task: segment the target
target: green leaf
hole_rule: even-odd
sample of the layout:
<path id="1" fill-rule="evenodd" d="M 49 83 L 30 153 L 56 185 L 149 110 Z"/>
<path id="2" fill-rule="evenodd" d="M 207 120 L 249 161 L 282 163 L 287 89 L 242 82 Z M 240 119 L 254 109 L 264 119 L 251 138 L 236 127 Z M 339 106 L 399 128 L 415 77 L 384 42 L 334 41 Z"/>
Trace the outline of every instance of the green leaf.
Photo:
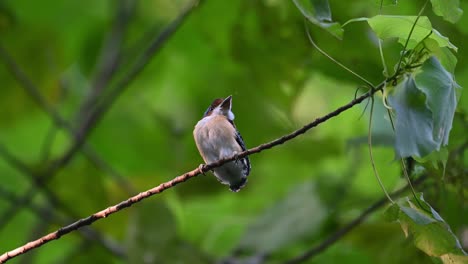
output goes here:
<path id="1" fill-rule="evenodd" d="M 426 106 L 424 93 L 417 89 L 414 79 L 411 77 L 406 77 L 394 89 L 393 93 L 389 94 L 388 99 L 389 104 L 396 114 L 395 123 L 395 151 L 397 157 L 406 157 L 413 156 L 422 157 L 427 155 L 437 148 L 438 144 L 433 140 L 433 132 L 432 113 Z"/>
<path id="2" fill-rule="evenodd" d="M 425 61 L 421 68 L 421 72 L 415 75 L 415 81 L 416 87 L 426 95 L 426 106 L 432 112 L 433 124 L 433 135 L 434 139 L 439 145 L 438 150 L 441 145 L 448 145 L 449 133 L 451 129 L 455 111 L 457 104 L 456 89 L 461 87 L 456 83 L 452 74 L 445 70 L 440 63 L 435 57 L 431 57 Z"/>
<path id="3" fill-rule="evenodd" d="M 432 3 L 433 10 L 436 15 L 441 16 L 446 20 L 452 23 L 456 23 L 459 20 L 463 13 L 463 10 L 459 8 L 460 2 L 459 4 L 459 0 L 431 0 L 431 5 Z"/>
<path id="4" fill-rule="evenodd" d="M 440 47 L 436 41 L 432 39 L 426 39 L 424 42 L 424 47 L 431 52 L 431 54 L 435 55 L 438 59 L 444 68 L 451 73 L 454 74 L 456 65 L 457 63 L 457 59 L 450 49 L 447 47 Z"/>
<path id="5" fill-rule="evenodd" d="M 439 169 L 439 167 L 441 164 L 443 173 L 442 178 L 443 179 L 445 175 L 445 171 L 449 154 L 448 148 L 444 147 L 446 148 L 442 148 L 438 151 L 435 151 L 426 156 L 422 158 L 416 158 L 415 160 L 419 162 L 420 163 L 424 163 L 428 162 L 432 164 L 432 165 L 435 169 Z"/>
<path id="6" fill-rule="evenodd" d="M 292 0 L 296 6 L 300 11 L 304 17 L 312 23 L 326 30 L 331 34 L 339 39 L 342 39 L 343 33 L 344 31 L 341 26 L 338 22 L 333 22 L 328 0 L 312 0 L 308 1 L 302 0 Z"/>
<path id="7" fill-rule="evenodd" d="M 444 263 L 467 263 L 468 259 L 457 238 L 453 233 L 448 225 L 443 219 L 428 203 L 424 201 L 422 193 L 417 200 L 413 197 L 406 197 L 401 199 L 390 207 L 385 213 L 388 219 L 399 222 L 406 237 L 412 237 L 415 246 L 430 256 L 436 261 Z"/>
<path id="8" fill-rule="evenodd" d="M 367 20 L 371 28 L 377 35 L 380 39 L 397 38 L 402 45 L 405 44 L 413 25 L 417 18 L 417 16 L 397 16 L 377 15 Z M 425 16 L 420 16 L 418 21 L 410 37 L 407 48 L 410 49 L 414 48 L 417 44 L 427 37 L 436 41 L 440 47 L 448 47 L 456 51 L 457 47 L 452 44 L 447 37 L 440 34 L 437 30 L 433 29 L 429 18 Z"/>
<path id="9" fill-rule="evenodd" d="M 330 7 L 328 1 L 329 0 L 310 0 L 310 2 L 312 5 L 315 12 L 315 18 L 319 20 L 320 21 L 325 21 L 332 22 L 332 19 Z"/>
<path id="10" fill-rule="evenodd" d="M 435 56 L 431 56 L 414 75 L 405 76 L 403 81 L 395 88 L 393 93 L 389 95 L 388 100 L 390 105 L 394 110 L 396 114 L 395 135 L 395 150 L 398 157 L 407 157 L 412 156 L 419 157 L 423 157 L 434 151 L 439 151 L 441 147 L 447 145 L 457 103 L 456 91 L 459 87 L 455 81 L 453 75 L 444 68 Z"/>
<path id="11" fill-rule="evenodd" d="M 313 184 L 308 182 L 294 188 L 294 191 L 289 194 L 284 200 L 277 203 L 260 216 L 253 224 L 249 226 L 240 243 L 240 248 L 243 249 L 253 250 L 257 253 L 268 253 L 278 249 L 293 241 L 297 241 L 300 238 L 319 228 L 321 223 L 325 218 L 325 211 L 318 197 Z"/>

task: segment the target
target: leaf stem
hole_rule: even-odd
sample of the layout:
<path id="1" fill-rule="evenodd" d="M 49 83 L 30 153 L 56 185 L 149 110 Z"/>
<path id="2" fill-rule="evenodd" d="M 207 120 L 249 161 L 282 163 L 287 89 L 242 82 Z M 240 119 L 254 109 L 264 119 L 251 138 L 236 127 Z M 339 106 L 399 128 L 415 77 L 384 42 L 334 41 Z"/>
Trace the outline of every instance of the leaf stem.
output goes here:
<path id="1" fill-rule="evenodd" d="M 417 24 L 417 23 L 429 1 L 430 0 L 426 0 L 426 1 L 421 9 L 418 14 L 415 21 L 412 26 L 411 28 L 408 36 L 405 43 L 404 48 L 400 56 L 399 62 L 395 72 L 395 76 L 399 74 L 403 57 L 407 49 L 408 44 L 415 27 Z"/>
<path id="2" fill-rule="evenodd" d="M 378 44 L 380 56 L 383 68 L 383 74 L 385 78 L 389 77 L 388 70 L 385 59 L 382 46 L 382 40 L 380 39 L 378 39 Z M 383 14 L 382 13 L 383 0 L 381 0 L 379 10 L 379 14 Z"/>
<path id="3" fill-rule="evenodd" d="M 360 75 L 350 69 L 335 59 L 324 51 L 315 43 L 310 34 L 309 28 L 308 28 L 306 22 L 305 24 L 306 32 L 309 40 L 310 42 L 314 47 L 316 49 L 323 55 L 339 66 L 353 75 L 368 85 L 371 89 L 375 89 L 375 86 L 369 81 Z"/>
<path id="4" fill-rule="evenodd" d="M 407 181 L 413 196 L 420 207 L 422 209 L 427 211 L 425 207 L 422 205 L 417 197 L 416 192 L 413 186 L 410 178 L 408 172 L 406 165 L 403 158 L 400 158 L 400 159 L 402 166 L 403 173 Z M 387 111 L 392 128 L 392 129 L 395 133 L 395 128 L 393 118 L 389 109 L 387 109 Z"/>
<path id="5" fill-rule="evenodd" d="M 379 174 L 377 170 L 373 156 L 372 145 L 372 130 L 371 132 L 372 127 L 372 123 L 374 106 L 374 98 L 372 95 L 370 98 L 371 102 L 370 115 L 369 119 L 368 134 L 368 146 L 370 158 L 373 170 L 379 184 L 381 188 L 390 202 L 393 204 L 394 202 L 390 196 L 387 192 L 383 183 L 380 178 Z"/>

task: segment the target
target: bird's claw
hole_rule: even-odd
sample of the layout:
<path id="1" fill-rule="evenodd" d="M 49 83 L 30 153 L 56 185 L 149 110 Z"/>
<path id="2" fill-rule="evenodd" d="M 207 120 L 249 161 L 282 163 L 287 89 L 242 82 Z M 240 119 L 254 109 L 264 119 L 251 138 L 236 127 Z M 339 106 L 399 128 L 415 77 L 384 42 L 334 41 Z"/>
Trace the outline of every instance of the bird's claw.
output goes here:
<path id="1" fill-rule="evenodd" d="M 238 154 L 237 152 L 234 156 L 234 163 L 237 165 L 240 159 Z"/>
<path id="2" fill-rule="evenodd" d="M 201 174 L 206 175 L 205 172 L 206 174 L 206 165 L 204 164 L 200 164 L 198 168 Z"/>

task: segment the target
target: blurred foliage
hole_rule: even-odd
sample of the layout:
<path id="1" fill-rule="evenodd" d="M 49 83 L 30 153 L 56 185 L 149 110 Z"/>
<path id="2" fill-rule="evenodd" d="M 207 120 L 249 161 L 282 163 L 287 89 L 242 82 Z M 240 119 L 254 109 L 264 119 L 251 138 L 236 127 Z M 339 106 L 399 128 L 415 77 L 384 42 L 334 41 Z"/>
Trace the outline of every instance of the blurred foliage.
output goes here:
<path id="1" fill-rule="evenodd" d="M 435 262 L 452 263 L 467 263 L 468 257 L 462 248 L 460 243 L 447 224 L 441 217 L 428 203 L 424 201 L 422 193 L 419 197 L 407 198 L 409 197 L 401 198 L 400 202 L 394 204 L 387 210 L 386 214 L 389 220 L 399 222 L 406 236 L 413 236 L 414 242 L 416 246 L 430 256 L 434 258 Z"/>
<path id="2" fill-rule="evenodd" d="M 202 163 L 192 138 L 192 129 L 212 100 L 232 94 L 236 123 L 248 147 L 253 147 L 288 133 L 352 100 L 360 82 L 316 51 L 308 41 L 304 29 L 304 17 L 293 2 L 273 0 L 239 1 L 220 1 L 206 0 L 201 3 L 110 109 L 89 137 L 88 144 L 109 167 L 96 165 L 80 152 L 46 185 L 75 216 L 84 217 L 192 169 Z M 232 193 L 210 174 L 198 177 L 99 222 L 90 227 L 125 250 L 123 258 L 109 252 L 95 239 L 87 240 L 75 232 L 16 259 L 11 263 L 207 263 L 215 260 L 277 263 L 301 254 L 356 217 L 382 195 L 372 171 L 367 150 L 367 114 L 360 118 L 366 107 L 363 103 L 282 146 L 251 156 L 252 170 L 247 186 L 240 193 Z M 132 1 L 43 1 L 5 0 L 0 2 L 0 45 L 10 54 L 51 106 L 65 118 L 75 123 L 101 66 L 101 61 L 121 3 Z M 29 96 L 8 69 L 4 61 L 0 61 L 0 145 L 35 171 L 39 171 L 61 155 L 73 140 L 64 130 L 55 128 L 51 119 Z M 428 163 L 412 165 L 413 177 L 424 174 L 429 178 L 416 188 L 448 224 L 464 249 L 468 249 L 468 94 L 461 92 L 450 135 L 446 165 L 435 167 Z M 380 83 L 383 78 L 377 39 L 367 23 L 350 23 L 345 28 L 341 41 L 320 27 L 335 26 L 357 17 L 373 17 L 379 14 L 379 0 L 342 1 L 330 0 L 330 9 L 317 9 L 310 14 L 323 16 L 310 28 L 315 41 L 334 57 L 374 83 Z M 309 263 L 428 263 L 432 259 L 406 240 L 398 224 L 385 221 L 378 210 L 373 216 Z M 120 77 L 131 67 L 131 63 L 155 35 L 177 16 L 188 0 L 149 0 L 137 2 L 124 33 L 120 68 L 115 77 Z M 0 191 L 0 216 L 15 206 L 21 210 L 0 227 L 0 249 L 4 252 L 68 223 L 48 222 L 21 202 L 10 203 Z M 430 19 L 430 24 L 458 48 L 456 68 L 452 71 L 460 87 L 468 87 L 467 15 L 463 15 L 457 24 L 446 22 L 455 20 L 461 13 L 448 13 L 455 0 L 444 6 L 433 0 L 436 16 L 429 7 L 423 15 Z M 389 192 L 405 185 L 399 163 L 394 160 L 393 135 L 379 94 L 374 118 L 374 156 L 383 181 Z M 19 197 L 31 188 L 32 180 L 1 154 L 0 163 L 1 185 Z M 384 1 L 382 15 L 416 15 L 425 1 Z M 390 68 L 398 62 L 401 46 L 396 39 L 383 42 L 383 50 Z M 35 204 L 54 208 L 58 214 L 67 214 L 42 191 L 33 198 Z M 468 9 L 467 2 L 462 2 L 459 7 Z M 46 228 L 37 223 L 45 221 Z"/>

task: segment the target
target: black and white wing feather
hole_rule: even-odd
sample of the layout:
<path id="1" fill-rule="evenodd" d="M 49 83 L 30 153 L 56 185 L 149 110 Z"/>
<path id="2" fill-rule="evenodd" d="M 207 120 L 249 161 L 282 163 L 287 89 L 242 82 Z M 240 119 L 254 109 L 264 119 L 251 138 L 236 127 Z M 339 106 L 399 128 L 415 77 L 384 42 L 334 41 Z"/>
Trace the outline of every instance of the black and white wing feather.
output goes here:
<path id="1" fill-rule="evenodd" d="M 240 159 L 240 161 L 243 165 L 243 172 L 245 176 L 248 176 L 250 174 L 251 166 L 250 161 L 248 156 L 244 157 L 245 158 Z M 236 139 L 237 143 L 241 146 L 242 151 L 243 151 L 247 150 L 245 146 L 245 144 L 241 135 L 237 129 L 236 130 Z"/>

